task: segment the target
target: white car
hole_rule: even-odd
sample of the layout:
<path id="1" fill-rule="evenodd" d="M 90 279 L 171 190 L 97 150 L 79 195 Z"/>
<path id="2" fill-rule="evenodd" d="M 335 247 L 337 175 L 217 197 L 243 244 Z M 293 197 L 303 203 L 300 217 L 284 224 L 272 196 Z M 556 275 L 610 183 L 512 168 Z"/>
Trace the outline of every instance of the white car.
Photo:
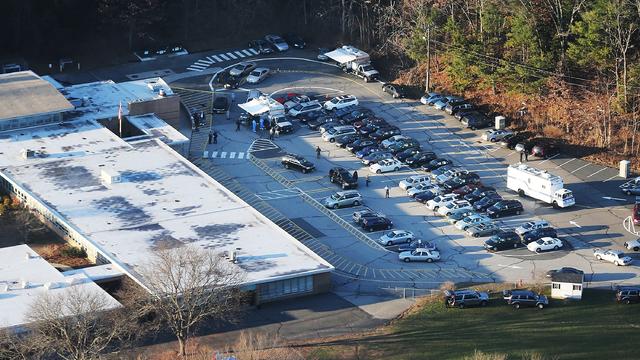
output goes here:
<path id="1" fill-rule="evenodd" d="M 281 37 L 277 35 L 265 35 L 265 40 L 270 43 L 270 45 L 278 51 L 283 52 L 289 49 L 289 47 L 285 40 Z"/>
<path id="2" fill-rule="evenodd" d="M 557 238 L 549 237 L 544 237 L 528 244 L 527 247 L 528 250 L 538 253 L 542 251 L 557 250 L 564 246 L 561 240 Z"/>
<path id="3" fill-rule="evenodd" d="M 514 231 L 519 235 L 523 235 L 533 230 L 549 227 L 551 226 L 547 221 L 543 220 L 538 220 L 536 221 L 531 221 L 527 222 L 520 226 L 515 228 Z"/>
<path id="4" fill-rule="evenodd" d="M 444 216 L 448 216 L 452 211 L 462 209 L 473 209 L 472 204 L 465 200 L 455 200 L 453 201 L 445 204 L 440 207 L 439 208 L 437 212 L 441 215 Z"/>
<path id="5" fill-rule="evenodd" d="M 417 261 L 422 261 L 431 262 L 440 260 L 440 255 L 439 251 L 435 250 L 431 250 L 423 248 L 418 248 L 412 251 L 407 251 L 399 253 L 399 260 L 406 262 Z"/>
<path id="6" fill-rule="evenodd" d="M 312 99 L 305 95 L 299 95 L 291 98 L 283 104 L 286 110 L 294 107 L 299 104 L 311 102 L 313 101 Z"/>
<path id="7" fill-rule="evenodd" d="M 460 230 L 466 231 L 469 227 L 476 226 L 482 224 L 491 223 L 492 219 L 484 215 L 477 214 L 466 217 L 459 221 L 455 223 L 455 227 Z"/>
<path id="8" fill-rule="evenodd" d="M 411 138 L 408 137 L 403 135 L 394 135 L 389 138 L 382 141 L 381 143 L 381 147 L 386 148 L 387 148 L 392 145 L 399 141 L 403 140 L 407 140 Z"/>
<path id="9" fill-rule="evenodd" d="M 472 209 L 459 209 L 461 210 L 456 210 L 452 212 L 447 216 L 447 220 L 450 224 L 454 224 L 463 219 L 469 216 L 478 214 L 477 212 Z"/>
<path id="10" fill-rule="evenodd" d="M 437 194 L 440 190 L 438 186 L 429 182 L 422 182 L 412 187 L 407 190 L 407 195 L 410 197 L 414 197 L 418 194 L 420 194 L 427 191 L 431 191 L 435 194 Z"/>
<path id="11" fill-rule="evenodd" d="M 247 83 L 254 84 L 256 84 L 262 81 L 268 77 L 271 71 L 267 68 L 260 67 L 262 68 L 257 68 L 252 71 L 246 79 Z"/>
<path id="12" fill-rule="evenodd" d="M 440 206 L 448 202 L 456 200 L 459 196 L 455 194 L 444 194 L 446 195 L 441 195 L 434 198 L 426 202 L 426 207 L 431 210 L 437 211 Z"/>
<path id="13" fill-rule="evenodd" d="M 446 172 L 442 174 L 437 176 L 435 180 L 436 183 L 442 184 L 451 179 L 455 177 L 470 173 L 466 170 L 461 168 L 453 168 L 451 169 L 446 171 Z"/>
<path id="14" fill-rule="evenodd" d="M 382 173 L 395 171 L 399 171 L 399 169 L 405 165 L 403 163 L 395 159 L 386 159 L 378 162 L 369 166 L 369 170 L 373 173 L 379 174 Z"/>
<path id="15" fill-rule="evenodd" d="M 399 187 L 404 190 L 408 190 L 415 186 L 419 184 L 430 184 L 430 179 L 429 175 L 413 175 L 399 182 Z"/>
<path id="16" fill-rule="evenodd" d="M 337 126 L 329 129 L 325 132 L 323 133 L 321 137 L 324 141 L 329 142 L 335 142 L 336 137 L 343 135 L 352 134 L 356 134 L 356 129 L 352 126 L 347 126 Z"/>
<path id="17" fill-rule="evenodd" d="M 399 230 L 394 230 L 385 234 L 378 239 L 378 242 L 383 245 L 390 246 L 395 244 L 404 243 L 410 243 L 414 239 L 414 235 L 411 231 Z"/>
<path id="18" fill-rule="evenodd" d="M 356 106 L 359 104 L 358 100 L 355 96 L 351 95 L 341 95 L 334 98 L 324 103 L 324 108 L 330 111 L 347 107 L 352 106 Z"/>
<path id="19" fill-rule="evenodd" d="M 640 251 L 640 239 L 636 239 L 624 243 L 624 247 L 629 250 L 638 251 Z"/>
<path id="20" fill-rule="evenodd" d="M 251 71 L 256 67 L 256 63 L 252 62 L 248 62 L 250 63 L 242 63 L 238 64 L 229 70 L 229 74 L 233 76 L 240 76 L 247 73 L 247 72 Z"/>
<path id="21" fill-rule="evenodd" d="M 501 130 L 492 129 L 487 131 L 482 135 L 482 139 L 486 141 L 495 142 L 500 141 L 506 137 L 507 136 L 509 136 L 513 134 L 513 132 L 509 130 L 499 129 Z"/>
<path id="22" fill-rule="evenodd" d="M 610 262 L 618 266 L 623 266 L 630 265 L 633 261 L 631 257 L 625 255 L 622 251 L 616 250 L 603 250 L 598 248 L 593 250 L 595 256 L 597 260 L 602 260 Z"/>

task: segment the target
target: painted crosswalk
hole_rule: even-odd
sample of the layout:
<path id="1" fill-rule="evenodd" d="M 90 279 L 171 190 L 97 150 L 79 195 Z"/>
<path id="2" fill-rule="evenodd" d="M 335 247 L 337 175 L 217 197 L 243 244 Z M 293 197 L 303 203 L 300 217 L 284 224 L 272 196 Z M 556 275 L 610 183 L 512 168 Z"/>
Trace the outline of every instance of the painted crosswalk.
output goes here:
<path id="1" fill-rule="evenodd" d="M 235 152 L 215 151 L 211 151 L 205 150 L 204 152 L 203 150 L 202 158 L 207 158 L 212 159 L 214 158 L 227 159 L 247 160 L 246 153 L 244 152 Z"/>
<path id="2" fill-rule="evenodd" d="M 274 143 L 270 140 L 266 139 L 257 139 L 253 141 L 248 150 L 248 152 L 256 152 L 266 150 L 275 150 L 279 149 L 279 146 Z"/>
<path id="3" fill-rule="evenodd" d="M 261 200 L 271 200 L 284 199 L 299 196 L 301 192 L 297 189 L 283 189 L 281 190 L 277 190 L 259 193 L 256 193 L 256 196 Z"/>
<path id="4" fill-rule="evenodd" d="M 230 51 L 230 52 L 212 55 L 207 56 L 196 61 L 186 69 L 190 71 L 201 72 L 207 69 L 212 65 L 221 62 L 225 61 L 234 60 L 255 56 L 259 54 L 256 50 L 252 49 L 244 49 L 236 51 Z"/>

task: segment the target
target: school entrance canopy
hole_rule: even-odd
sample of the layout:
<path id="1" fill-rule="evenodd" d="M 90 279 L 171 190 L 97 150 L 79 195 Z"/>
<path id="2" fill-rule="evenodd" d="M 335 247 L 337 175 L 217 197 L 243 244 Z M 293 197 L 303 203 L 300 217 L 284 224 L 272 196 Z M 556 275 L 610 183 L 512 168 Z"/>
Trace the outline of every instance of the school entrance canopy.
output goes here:
<path id="1" fill-rule="evenodd" d="M 284 114 L 284 106 L 275 100 L 267 96 L 262 96 L 245 103 L 239 105 L 239 107 L 247 112 L 251 115 L 255 116 L 260 115 L 267 113 L 273 115 Z"/>

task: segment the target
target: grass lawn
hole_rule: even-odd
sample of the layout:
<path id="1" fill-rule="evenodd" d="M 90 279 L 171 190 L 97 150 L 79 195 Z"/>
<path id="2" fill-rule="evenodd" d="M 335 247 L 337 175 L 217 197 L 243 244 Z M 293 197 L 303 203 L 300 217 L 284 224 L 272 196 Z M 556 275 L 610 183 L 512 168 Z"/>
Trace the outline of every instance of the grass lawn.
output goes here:
<path id="1" fill-rule="evenodd" d="M 640 342 L 640 304 L 624 305 L 614 302 L 614 291 L 585 290 L 582 301 L 568 302 L 551 300 L 551 304 L 546 309 L 526 308 L 515 310 L 499 299 L 494 299 L 486 308 L 446 309 L 441 301 L 426 302 L 420 309 L 389 326 L 385 335 L 364 336 L 359 342 L 377 354 L 386 354 L 391 359 L 458 359 L 473 355 L 475 350 L 487 353 L 498 353 L 507 355 L 509 359 L 520 359 L 522 355 L 535 353 L 545 358 L 572 359 L 640 359 L 637 347 Z"/>

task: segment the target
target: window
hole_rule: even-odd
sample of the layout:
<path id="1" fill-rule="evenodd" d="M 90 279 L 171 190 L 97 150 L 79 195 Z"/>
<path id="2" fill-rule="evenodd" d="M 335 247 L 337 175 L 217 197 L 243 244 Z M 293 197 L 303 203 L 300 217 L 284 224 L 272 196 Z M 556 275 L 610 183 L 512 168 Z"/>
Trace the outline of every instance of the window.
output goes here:
<path id="1" fill-rule="evenodd" d="M 573 289 L 574 291 L 578 291 L 582 290 L 582 285 L 573 285 Z"/>
<path id="2" fill-rule="evenodd" d="M 313 292 L 313 276 L 305 276 L 307 277 L 302 277 L 278 281 L 273 282 L 263 285 L 260 289 L 260 299 L 272 299 L 292 294 Z"/>
<path id="3" fill-rule="evenodd" d="M 560 289 L 560 284 L 558 283 L 553 283 L 552 286 L 553 289 Z"/>

